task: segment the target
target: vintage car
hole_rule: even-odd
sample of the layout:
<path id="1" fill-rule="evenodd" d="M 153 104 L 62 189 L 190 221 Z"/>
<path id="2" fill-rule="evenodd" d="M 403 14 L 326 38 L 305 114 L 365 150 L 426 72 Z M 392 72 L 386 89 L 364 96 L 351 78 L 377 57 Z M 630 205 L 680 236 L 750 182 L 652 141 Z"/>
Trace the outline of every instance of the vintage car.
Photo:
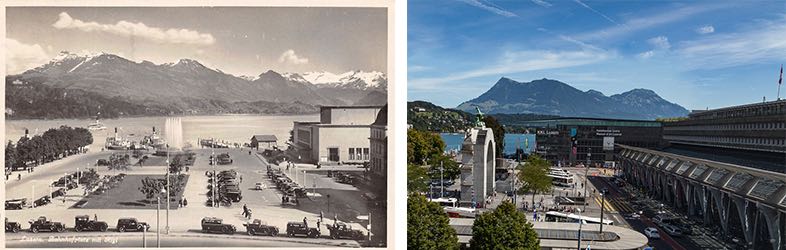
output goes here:
<path id="1" fill-rule="evenodd" d="M 279 230 L 278 228 L 274 226 L 268 225 L 260 220 L 258 219 L 254 219 L 252 223 L 244 224 L 242 224 L 246 227 L 248 235 L 262 235 L 275 236 L 278 234 Z"/>
<path id="2" fill-rule="evenodd" d="M 307 227 L 307 225 L 302 222 L 289 222 L 286 229 L 286 233 L 288 237 L 300 236 L 312 238 L 317 238 L 321 235 L 317 228 L 311 228 Z"/>
<path id="3" fill-rule="evenodd" d="M 34 205 L 37 207 L 45 205 L 51 203 L 51 200 L 49 196 L 43 196 L 43 197 L 38 199 L 34 201 Z"/>
<path id="4" fill-rule="evenodd" d="M 216 233 L 235 234 L 236 230 L 235 226 L 228 224 L 223 224 L 222 219 L 214 217 L 204 217 L 201 222 L 202 232 L 207 233 Z"/>
<path id="5" fill-rule="evenodd" d="M 32 225 L 30 225 L 30 231 L 34 233 L 38 233 L 40 231 L 61 232 L 65 232 L 65 225 L 59 222 L 53 222 L 49 220 L 46 217 L 42 216 L 36 220 L 32 220 L 28 222 Z"/>
<path id="6" fill-rule="evenodd" d="M 5 200 L 5 210 L 16 210 L 21 209 L 27 205 L 27 200 L 26 198 L 23 198 L 19 199 Z"/>
<path id="7" fill-rule="evenodd" d="M 16 233 L 20 231 L 21 230 L 21 226 L 19 223 L 15 222 L 9 222 L 7 217 L 6 219 L 5 217 L 5 232 L 11 232 Z"/>
<path id="8" fill-rule="evenodd" d="M 263 190 L 264 188 L 264 184 L 261 182 L 257 182 L 256 184 L 255 182 L 254 190 Z"/>
<path id="9" fill-rule="evenodd" d="M 116 228 L 118 232 L 133 231 L 147 231 L 150 227 L 151 226 L 144 222 L 140 222 L 135 218 L 120 218 L 118 220 Z"/>
<path id="10" fill-rule="evenodd" d="M 364 238 L 364 234 L 362 231 L 348 227 L 345 223 L 339 222 L 334 225 L 327 225 L 327 227 L 330 232 L 330 237 L 334 239 L 347 239 L 360 240 Z"/>
<path id="11" fill-rule="evenodd" d="M 94 220 L 90 220 L 90 216 L 87 215 L 75 216 L 75 225 L 74 230 L 78 232 L 85 231 L 99 231 L 104 232 L 108 229 L 108 225 L 106 222 Z"/>

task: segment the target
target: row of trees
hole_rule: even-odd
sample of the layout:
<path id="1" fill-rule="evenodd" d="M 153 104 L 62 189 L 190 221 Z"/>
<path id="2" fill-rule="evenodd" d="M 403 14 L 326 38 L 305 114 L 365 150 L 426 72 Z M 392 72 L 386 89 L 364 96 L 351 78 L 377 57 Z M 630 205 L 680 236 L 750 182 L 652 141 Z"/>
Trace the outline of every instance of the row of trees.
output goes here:
<path id="1" fill-rule="evenodd" d="M 146 199 L 150 202 L 158 195 L 162 195 L 163 198 L 165 195 L 162 191 L 166 186 L 166 177 L 157 178 L 146 177 L 140 181 L 142 185 L 138 188 L 140 192 L 144 194 Z M 170 192 L 170 200 L 176 201 L 179 197 L 177 197 L 183 190 L 186 183 L 186 174 L 171 174 L 168 175 L 170 179 L 168 191 Z"/>
<path id="2" fill-rule="evenodd" d="M 540 249 L 538 236 L 531 223 L 527 222 L 525 214 L 516 210 L 515 204 L 505 201 L 493 211 L 488 211 L 481 214 L 476 218 L 472 227 L 472 236 L 470 243 L 470 249 Z M 448 217 L 440 205 L 429 201 L 422 195 L 415 194 L 408 196 L 407 236 L 408 235 L 407 249 L 460 249 L 455 229 L 450 226 Z"/>
<path id="3" fill-rule="evenodd" d="M 41 135 L 36 135 L 32 137 L 21 137 L 16 144 L 9 140 L 6 147 L 5 154 L 5 163 L 7 168 L 11 167 L 12 169 L 27 168 L 29 163 L 37 165 L 56 160 L 74 154 L 79 153 L 84 151 L 84 147 L 93 143 L 93 137 L 89 130 L 82 128 L 73 128 L 66 126 L 62 126 L 58 128 L 49 129 Z"/>
<path id="4" fill-rule="evenodd" d="M 430 180 L 442 177 L 446 180 L 455 180 L 460 174 L 459 164 L 448 155 L 444 155 L 445 143 L 439 134 L 421 130 L 411 129 L 407 131 L 407 144 L 408 184 L 408 190 L 411 192 L 424 192 L 428 190 Z M 422 166 L 428 164 L 428 168 Z"/>

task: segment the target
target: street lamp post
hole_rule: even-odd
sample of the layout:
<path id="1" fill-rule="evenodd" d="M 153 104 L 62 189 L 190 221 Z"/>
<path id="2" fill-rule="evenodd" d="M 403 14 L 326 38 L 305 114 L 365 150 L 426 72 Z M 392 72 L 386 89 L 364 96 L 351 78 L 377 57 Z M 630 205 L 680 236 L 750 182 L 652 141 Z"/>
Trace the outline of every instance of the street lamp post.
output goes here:
<path id="1" fill-rule="evenodd" d="M 603 231 L 603 227 L 604 221 L 603 222 L 604 214 L 604 210 L 605 200 L 604 193 L 600 191 L 601 205 L 600 223 L 600 227 L 599 231 L 602 235 Z"/>
<path id="2" fill-rule="evenodd" d="M 35 180 L 33 180 L 32 183 L 33 185 L 30 186 L 32 187 L 31 194 L 31 201 L 33 201 L 32 203 L 32 207 L 35 208 Z"/>
<path id="3" fill-rule="evenodd" d="M 591 149 L 588 145 L 587 150 L 588 150 L 587 155 L 587 165 L 585 166 L 584 187 L 584 202 L 583 209 L 586 210 L 587 200 L 587 192 L 588 172 L 590 164 L 591 154 L 590 149 L 591 151 Z"/>
<path id="4" fill-rule="evenodd" d="M 444 197 L 444 179 L 443 174 L 444 168 L 443 163 L 444 162 L 440 161 L 440 176 L 441 196 L 440 196 L 441 198 Z"/>
<path id="5" fill-rule="evenodd" d="M 169 221 L 170 199 L 170 193 L 168 192 L 170 188 L 170 173 L 169 146 L 167 142 L 166 147 L 167 152 L 167 156 L 166 165 L 167 163 L 166 172 L 166 207 L 166 225 L 165 229 L 167 236 L 169 233 Z"/>
<path id="6" fill-rule="evenodd" d="M 157 211 L 156 216 L 157 214 L 156 223 L 156 237 L 157 247 L 160 248 L 160 195 L 158 195 L 157 198 Z"/>
<path id="7" fill-rule="evenodd" d="M 578 221 L 579 225 L 578 236 L 578 240 L 577 249 L 580 250 L 581 250 L 581 246 L 582 228 L 582 224 L 581 209 L 577 209 L 577 211 L 579 214 L 579 219 Z"/>

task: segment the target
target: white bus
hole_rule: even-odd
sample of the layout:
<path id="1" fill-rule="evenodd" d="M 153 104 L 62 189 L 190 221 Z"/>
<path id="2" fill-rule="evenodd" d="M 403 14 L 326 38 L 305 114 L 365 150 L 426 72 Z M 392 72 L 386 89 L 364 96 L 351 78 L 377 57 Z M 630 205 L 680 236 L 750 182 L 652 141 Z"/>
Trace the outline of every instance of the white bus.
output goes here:
<path id="1" fill-rule="evenodd" d="M 547 176 L 552 178 L 552 181 L 553 185 L 565 187 L 571 187 L 574 183 L 574 181 L 573 176 L 564 176 L 551 174 L 547 174 Z"/>
<path id="2" fill-rule="evenodd" d="M 580 216 L 572 213 L 568 214 L 563 213 L 554 211 L 546 212 L 546 216 L 545 220 L 549 222 L 564 222 L 577 223 L 580 219 L 583 224 L 597 224 L 601 223 L 600 218 L 597 218 L 585 216 Z M 603 219 L 603 223 L 606 225 L 613 225 L 613 220 Z"/>
<path id="3" fill-rule="evenodd" d="M 475 208 L 459 207 L 458 202 L 456 198 L 447 198 L 441 197 L 443 198 L 437 198 L 429 199 L 429 201 L 438 203 L 442 206 L 444 210 L 448 215 L 449 217 L 458 218 L 475 218 L 477 210 Z"/>

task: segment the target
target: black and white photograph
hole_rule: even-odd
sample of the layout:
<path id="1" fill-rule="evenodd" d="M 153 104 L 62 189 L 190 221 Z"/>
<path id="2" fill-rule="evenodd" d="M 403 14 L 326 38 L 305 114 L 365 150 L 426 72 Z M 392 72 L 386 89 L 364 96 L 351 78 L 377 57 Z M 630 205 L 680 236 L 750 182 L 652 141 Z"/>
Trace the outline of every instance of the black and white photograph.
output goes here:
<path id="1" fill-rule="evenodd" d="M 388 247 L 388 167 L 388 103 L 391 69 L 391 6 L 384 2 L 377 5 L 351 6 L 15 6 L 5 7 L 5 214 L 5 248 L 221 247 Z"/>

